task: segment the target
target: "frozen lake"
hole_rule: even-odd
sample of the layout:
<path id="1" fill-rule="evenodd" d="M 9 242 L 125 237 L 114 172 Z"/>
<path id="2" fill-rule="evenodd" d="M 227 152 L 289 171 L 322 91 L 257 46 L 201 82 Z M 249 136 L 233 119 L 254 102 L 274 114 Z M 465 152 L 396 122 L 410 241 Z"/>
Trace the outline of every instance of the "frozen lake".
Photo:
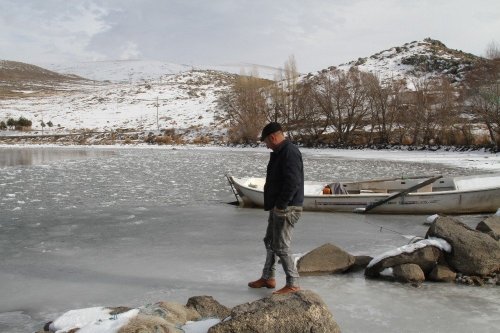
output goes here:
<path id="1" fill-rule="evenodd" d="M 210 295 L 228 307 L 267 296 L 270 290 L 249 290 L 247 282 L 259 278 L 265 253 L 262 241 L 266 225 L 266 213 L 259 209 L 239 208 L 228 204 L 234 197 L 224 176 L 227 171 L 236 176 L 264 176 L 269 153 L 264 149 L 232 149 L 212 148 L 196 149 L 146 148 L 24 148 L 0 147 L 0 332 L 31 332 L 43 327 L 44 323 L 71 309 L 95 306 L 139 306 L 163 300 L 174 301 L 185 304 L 190 296 Z M 469 287 L 452 284 L 425 283 L 420 289 L 396 283 L 368 280 L 360 272 L 342 275 L 302 278 L 301 286 L 319 294 L 329 307 L 343 332 L 496 332 L 500 324 L 500 289 L 496 287 Z M 343 156 L 336 151 L 303 149 L 306 180 L 352 179 L 430 174 L 463 175 L 500 170 L 497 156 L 422 153 L 374 152 L 356 151 Z M 428 228 L 424 224 L 426 216 L 388 216 L 305 212 L 296 227 L 292 248 L 294 253 L 305 253 L 329 241 L 355 255 L 374 255 L 405 244 L 414 236 L 423 236 Z M 459 218 L 474 227 L 484 216 L 472 215 Z M 278 267 L 278 285 L 284 284 L 284 274 Z"/>

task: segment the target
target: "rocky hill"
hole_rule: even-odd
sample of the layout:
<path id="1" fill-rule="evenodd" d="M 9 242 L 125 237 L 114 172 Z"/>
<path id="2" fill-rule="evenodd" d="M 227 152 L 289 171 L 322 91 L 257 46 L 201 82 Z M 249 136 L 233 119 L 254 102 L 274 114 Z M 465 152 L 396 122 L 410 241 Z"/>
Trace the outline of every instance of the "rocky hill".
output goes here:
<path id="1" fill-rule="evenodd" d="M 441 42 L 437 40 L 427 38 L 422 41 L 416 41 L 399 46 L 394 47 L 377 53 L 369 57 L 362 58 L 336 67 L 330 67 L 329 69 L 337 68 L 346 70 L 352 67 L 356 67 L 360 70 L 374 73 L 379 76 L 382 81 L 393 79 L 404 79 L 409 83 L 413 78 L 425 76 L 430 78 L 444 76 L 454 83 L 461 82 L 464 78 L 464 76 L 481 57 L 460 51 L 451 49 Z"/>

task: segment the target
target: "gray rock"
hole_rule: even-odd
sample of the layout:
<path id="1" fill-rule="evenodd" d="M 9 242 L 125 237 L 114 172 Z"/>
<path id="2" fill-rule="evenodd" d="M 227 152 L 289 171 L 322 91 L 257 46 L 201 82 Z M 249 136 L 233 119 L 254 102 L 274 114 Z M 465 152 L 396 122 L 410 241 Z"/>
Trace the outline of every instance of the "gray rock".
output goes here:
<path id="1" fill-rule="evenodd" d="M 394 278 L 398 281 L 408 283 L 420 283 L 425 281 L 425 276 L 422 270 L 419 265 L 413 264 L 404 264 L 398 265 L 393 267 L 393 272 Z"/>
<path id="2" fill-rule="evenodd" d="M 481 222 L 476 226 L 476 230 L 480 231 L 487 234 L 493 238 L 494 239 L 498 241 L 500 240 L 500 216 L 491 216 Z"/>
<path id="3" fill-rule="evenodd" d="M 456 280 L 457 274 L 452 269 L 445 265 L 439 264 L 434 267 L 434 268 L 429 275 L 429 279 L 436 282 L 452 282 Z"/>
<path id="4" fill-rule="evenodd" d="M 222 320 L 230 315 L 231 310 L 225 306 L 221 304 L 211 296 L 196 296 L 189 298 L 185 308 L 196 310 L 202 317 L 214 317 L 218 318 Z"/>
<path id="5" fill-rule="evenodd" d="M 281 295 L 273 295 L 253 302 L 240 305 L 233 308 L 229 318 L 222 322 L 210 328 L 207 333 L 246 333 L 250 332 L 257 333 L 281 332 L 286 333 L 302 333 L 306 332 L 313 333 L 335 333 L 340 332 L 340 328 L 334 320 L 332 315 L 325 304 L 318 295 L 311 291 L 305 290 L 294 293 Z"/>
<path id="6" fill-rule="evenodd" d="M 355 261 L 353 265 L 348 269 L 348 272 L 355 272 L 359 271 L 364 270 L 369 263 L 373 258 L 370 256 L 355 256 Z"/>
<path id="7" fill-rule="evenodd" d="M 354 264 L 355 260 L 354 256 L 351 255 L 333 244 L 327 243 L 309 252 L 300 258 L 297 264 L 298 272 L 302 275 L 307 275 L 330 274 L 344 272 L 350 268 Z"/>
<path id="8" fill-rule="evenodd" d="M 446 260 L 453 269 L 466 275 L 481 276 L 489 275 L 500 270 L 500 242 L 496 241 L 488 235 L 470 228 L 453 217 L 440 217 L 436 219 L 427 232 L 427 236 L 439 237 L 446 240 L 452 247 L 451 253 L 445 253 Z"/>

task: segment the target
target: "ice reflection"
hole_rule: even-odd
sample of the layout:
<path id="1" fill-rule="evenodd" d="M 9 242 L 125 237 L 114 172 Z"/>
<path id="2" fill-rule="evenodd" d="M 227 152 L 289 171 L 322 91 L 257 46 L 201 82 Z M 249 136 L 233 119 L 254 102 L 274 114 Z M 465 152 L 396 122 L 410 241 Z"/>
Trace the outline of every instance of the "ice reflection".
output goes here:
<path id="1" fill-rule="evenodd" d="M 93 150 L 73 148 L 69 149 L 39 148 L 25 148 L 21 149 L 17 148 L 2 147 L 0 150 L 0 168 L 11 166 L 43 164 L 60 160 L 73 159 L 79 159 L 83 158 L 107 155 L 113 154 L 112 151 Z"/>

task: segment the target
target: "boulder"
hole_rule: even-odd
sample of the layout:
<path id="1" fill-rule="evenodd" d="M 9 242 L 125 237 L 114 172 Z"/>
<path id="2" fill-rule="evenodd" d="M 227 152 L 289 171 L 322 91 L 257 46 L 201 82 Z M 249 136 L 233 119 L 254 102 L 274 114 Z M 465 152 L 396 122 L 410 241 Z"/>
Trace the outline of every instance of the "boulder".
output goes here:
<path id="1" fill-rule="evenodd" d="M 393 275 L 396 280 L 401 282 L 408 283 L 420 283 L 425 281 L 425 276 L 422 270 L 419 265 L 413 264 L 404 264 L 398 265 L 393 267 Z"/>
<path id="2" fill-rule="evenodd" d="M 350 272 L 355 272 L 359 271 L 364 270 L 369 263 L 373 258 L 370 256 L 355 256 L 355 261 L 353 265 L 347 270 Z"/>
<path id="3" fill-rule="evenodd" d="M 494 239 L 498 241 L 500 240 L 500 216 L 495 215 L 488 218 L 483 221 L 482 221 L 476 226 L 476 230 L 480 231 L 487 234 L 493 238 Z"/>
<path id="4" fill-rule="evenodd" d="M 496 241 L 488 235 L 476 230 L 470 228 L 453 217 L 438 217 L 428 230 L 427 235 L 444 239 L 451 245 L 452 249 L 450 253 L 445 255 L 447 263 L 455 270 L 464 274 L 469 275 L 485 276 L 491 274 L 500 270 L 500 242 Z"/>
<path id="5" fill-rule="evenodd" d="M 383 258 L 379 260 L 372 260 L 365 270 L 365 276 L 370 277 L 378 277 L 384 269 L 405 264 L 414 264 L 418 265 L 425 275 L 426 274 L 430 273 L 438 261 L 443 252 L 440 249 L 431 245 L 427 245 L 423 247 L 418 247 L 414 245 L 419 243 L 414 243 L 397 249 L 392 256 L 388 255 L 386 256 L 382 255 Z"/>
<path id="6" fill-rule="evenodd" d="M 335 333 L 340 332 L 340 328 L 334 320 L 332 315 L 325 304 L 318 295 L 311 291 L 307 290 L 303 290 L 298 292 L 281 295 L 273 295 L 253 302 L 240 305 L 233 308 L 229 318 L 222 322 L 211 327 L 207 333 L 221 333 L 225 332 L 238 333 L 244 333 L 248 332 L 259 333 L 277 332 L 296 333 L 303 333 L 305 332 L 316 333 L 322 332 L 327 333 Z"/>
<path id="7" fill-rule="evenodd" d="M 188 321 L 193 321 L 197 320 L 201 318 L 200 314 L 194 309 L 186 307 L 181 304 L 174 302 L 163 301 L 141 308 L 140 313 L 155 316 L 161 317 L 165 319 L 169 322 L 175 325 L 182 325 Z"/>
<path id="8" fill-rule="evenodd" d="M 145 333 L 178 333 L 182 332 L 182 330 L 177 329 L 188 321 L 192 321 L 200 319 L 200 314 L 195 310 L 184 306 L 178 303 L 162 301 L 157 303 L 148 305 L 139 309 L 139 314 L 128 322 L 125 326 L 121 327 L 118 333 L 134 333 L 138 332 Z"/>
<path id="9" fill-rule="evenodd" d="M 452 282 L 456 280 L 457 274 L 452 269 L 445 265 L 439 264 L 434 267 L 434 269 L 430 272 L 429 277 L 429 279 L 436 282 Z"/>
<path id="10" fill-rule="evenodd" d="M 229 316 L 231 311 L 230 309 L 221 304 L 217 301 L 211 296 L 196 296 L 189 298 L 185 308 L 196 310 L 202 317 L 214 317 L 218 318 L 222 320 Z"/>
<path id="11" fill-rule="evenodd" d="M 163 318 L 157 316 L 145 315 L 140 314 L 133 318 L 125 325 L 118 330 L 118 333 L 177 333 L 183 332 L 177 329 L 174 325 Z"/>
<path id="12" fill-rule="evenodd" d="M 298 272 L 302 275 L 311 275 L 330 274 L 347 271 L 354 263 L 355 259 L 353 256 L 334 245 L 329 243 L 327 243 L 307 253 L 299 259 L 297 266 Z"/>

